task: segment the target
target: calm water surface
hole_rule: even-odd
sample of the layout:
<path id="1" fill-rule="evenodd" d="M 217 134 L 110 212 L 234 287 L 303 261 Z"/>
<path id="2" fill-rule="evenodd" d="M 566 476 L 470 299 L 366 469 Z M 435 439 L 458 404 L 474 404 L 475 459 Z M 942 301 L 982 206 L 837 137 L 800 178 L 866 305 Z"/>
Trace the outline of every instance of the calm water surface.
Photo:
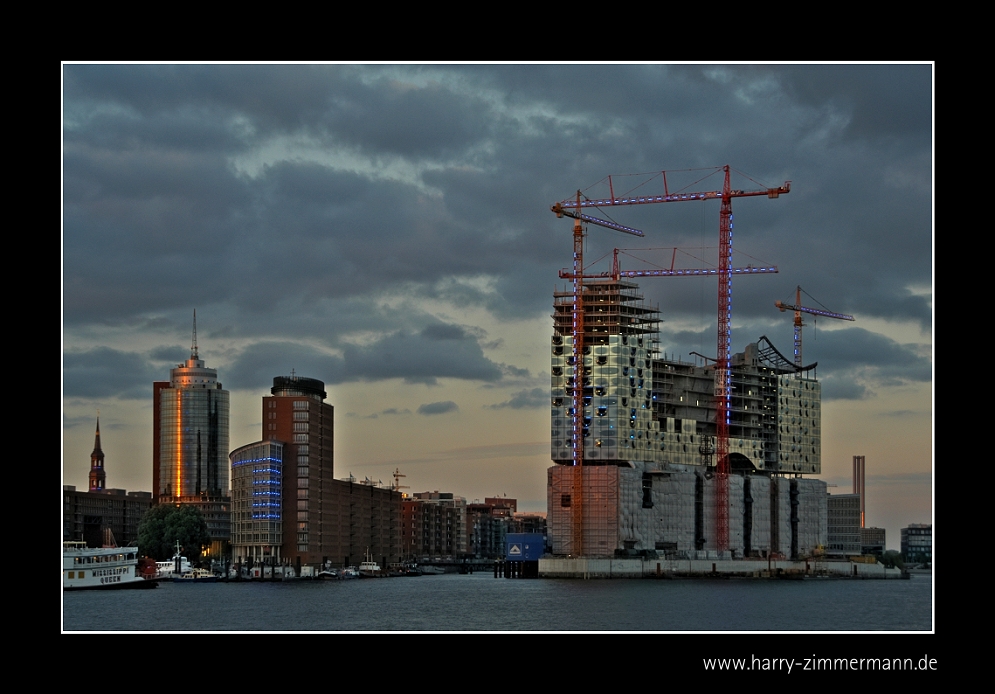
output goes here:
<path id="1" fill-rule="evenodd" d="M 816 580 L 794 581 L 685 579 L 667 580 L 513 580 L 478 574 L 342 581 L 303 581 L 276 583 L 163 584 L 149 591 L 77 592 L 63 593 L 63 629 L 67 631 L 340 631 L 465 630 L 508 631 L 927 631 L 932 629 L 932 575 L 916 575 L 910 580 Z"/>

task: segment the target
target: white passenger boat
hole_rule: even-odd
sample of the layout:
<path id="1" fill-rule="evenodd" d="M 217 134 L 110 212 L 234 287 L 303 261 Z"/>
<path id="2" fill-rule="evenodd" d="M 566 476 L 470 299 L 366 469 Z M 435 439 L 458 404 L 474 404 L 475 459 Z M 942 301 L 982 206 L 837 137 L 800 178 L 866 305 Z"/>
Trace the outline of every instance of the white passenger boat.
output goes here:
<path id="1" fill-rule="evenodd" d="M 88 548 L 85 542 L 69 541 L 63 543 L 63 590 L 143 588 L 156 588 L 155 581 L 143 579 L 138 572 L 138 547 L 110 548 Z"/>
<path id="2" fill-rule="evenodd" d="M 156 578 L 165 579 L 175 578 L 183 575 L 191 571 L 193 567 L 187 558 L 178 555 L 168 561 L 160 561 L 156 562 Z"/>

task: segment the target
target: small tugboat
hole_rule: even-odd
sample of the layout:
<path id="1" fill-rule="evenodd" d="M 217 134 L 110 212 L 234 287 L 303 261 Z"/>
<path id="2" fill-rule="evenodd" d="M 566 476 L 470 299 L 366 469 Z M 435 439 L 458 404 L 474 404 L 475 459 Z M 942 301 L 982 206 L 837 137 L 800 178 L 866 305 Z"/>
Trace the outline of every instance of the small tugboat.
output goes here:
<path id="1" fill-rule="evenodd" d="M 63 590 L 147 588 L 154 588 L 158 585 L 152 580 L 147 580 L 138 573 L 138 547 L 118 547 L 88 548 L 85 542 L 75 541 L 63 542 Z"/>
<path id="2" fill-rule="evenodd" d="M 366 560 L 360 563 L 359 570 L 359 574 L 363 577 L 378 577 L 382 576 L 382 571 L 377 562 L 372 559 L 368 547 L 367 552 Z"/>

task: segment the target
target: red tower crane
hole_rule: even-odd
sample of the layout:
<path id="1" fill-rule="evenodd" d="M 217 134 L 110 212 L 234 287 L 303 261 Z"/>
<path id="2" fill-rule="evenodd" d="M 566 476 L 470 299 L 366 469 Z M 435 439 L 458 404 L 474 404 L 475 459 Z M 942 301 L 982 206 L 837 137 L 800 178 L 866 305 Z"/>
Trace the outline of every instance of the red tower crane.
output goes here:
<path id="1" fill-rule="evenodd" d="M 590 221 L 602 226 L 641 237 L 645 235 L 641 231 L 578 213 L 563 212 L 558 203 L 552 208 L 559 218 L 565 215 L 574 218 L 573 235 L 573 269 L 567 276 L 573 280 L 572 330 L 572 357 L 575 371 L 572 392 L 572 433 L 571 437 L 572 465 L 574 469 L 572 488 L 572 547 L 575 554 L 583 554 L 583 466 L 584 454 L 583 421 L 584 408 L 583 395 L 584 378 L 583 341 L 584 337 L 583 258 L 584 231 L 582 222 Z M 575 202 L 570 203 L 578 210 L 582 205 L 582 193 L 578 189 Z"/>
<path id="2" fill-rule="evenodd" d="M 667 183 L 667 171 L 662 171 L 663 195 L 614 196 L 612 177 L 608 177 L 610 198 L 596 200 L 582 199 L 579 190 L 575 199 L 566 199 L 555 204 L 550 208 L 558 217 L 567 216 L 575 219 L 574 234 L 574 271 L 572 275 L 574 287 L 573 335 L 575 364 L 583 364 L 582 353 L 577 351 L 578 336 L 582 339 L 583 313 L 578 313 L 578 307 L 582 308 L 583 265 L 578 265 L 578 248 L 582 248 L 582 221 L 630 233 L 642 234 L 635 229 L 585 214 L 580 210 L 605 207 L 716 199 L 721 201 L 719 224 L 719 265 L 717 358 L 715 376 L 716 418 L 716 451 L 717 470 L 716 503 L 717 550 L 728 549 L 729 414 L 731 397 L 730 359 L 731 355 L 731 334 L 732 262 L 732 199 L 738 197 L 766 196 L 772 200 L 790 192 L 790 181 L 786 181 L 783 186 L 758 190 L 732 190 L 730 180 L 730 166 L 713 168 L 704 178 L 720 171 L 725 172 L 722 190 L 670 193 Z M 573 438 L 574 466 L 582 465 L 583 453 L 582 423 L 583 404 L 581 379 L 575 377 L 574 392 Z M 575 540 L 577 528 L 575 519 Z"/>
<path id="3" fill-rule="evenodd" d="M 818 309 L 801 306 L 801 286 L 796 286 L 796 304 L 787 304 L 780 301 L 775 301 L 775 305 L 782 313 L 789 310 L 794 311 L 794 360 L 796 367 L 802 368 L 802 329 L 803 323 L 801 313 L 807 313 L 813 315 L 850 321 L 856 320 L 852 315 L 837 313 L 822 309 Z"/>
<path id="4" fill-rule="evenodd" d="M 677 248 L 673 249 L 674 255 L 669 269 L 635 270 L 622 271 L 619 262 L 619 252 L 627 249 L 615 248 L 613 252 L 613 261 L 612 272 L 585 273 L 581 276 L 585 279 L 612 279 L 617 281 L 623 277 L 630 278 L 653 277 L 685 277 L 718 276 L 720 271 L 718 268 L 674 268 Z M 729 272 L 734 275 L 779 273 L 777 266 L 749 266 L 730 268 Z M 574 277 L 573 271 L 568 269 L 560 269 L 559 274 L 560 278 L 567 279 Z"/>

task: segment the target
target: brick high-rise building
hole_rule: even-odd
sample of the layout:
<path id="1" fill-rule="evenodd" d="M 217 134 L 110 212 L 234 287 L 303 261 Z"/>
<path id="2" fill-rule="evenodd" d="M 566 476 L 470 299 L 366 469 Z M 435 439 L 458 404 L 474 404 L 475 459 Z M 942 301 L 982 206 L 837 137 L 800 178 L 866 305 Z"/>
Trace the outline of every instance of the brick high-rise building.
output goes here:
<path id="1" fill-rule="evenodd" d="M 324 401 L 327 395 L 322 380 L 291 376 L 274 378 L 270 396 L 262 400 L 263 440 L 283 442 L 283 559 L 309 565 L 319 564 L 332 553 L 331 543 L 337 532 L 337 516 L 332 507 L 334 468 L 333 457 L 334 407 Z"/>

